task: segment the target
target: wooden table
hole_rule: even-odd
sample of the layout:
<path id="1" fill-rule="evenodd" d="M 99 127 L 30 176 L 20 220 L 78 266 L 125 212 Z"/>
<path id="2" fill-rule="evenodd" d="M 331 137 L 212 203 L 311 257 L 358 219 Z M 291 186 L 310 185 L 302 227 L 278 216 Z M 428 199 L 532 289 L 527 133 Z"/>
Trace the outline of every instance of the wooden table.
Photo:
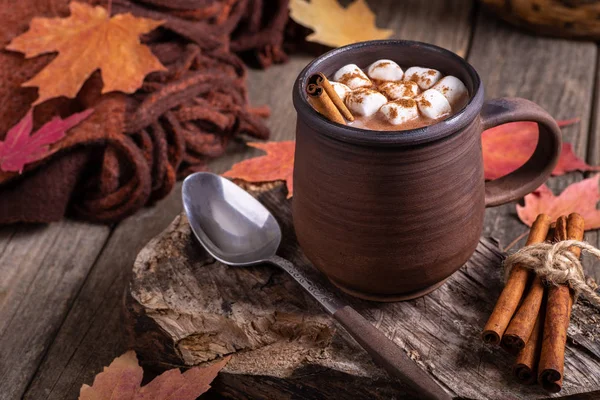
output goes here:
<path id="1" fill-rule="evenodd" d="M 125 350 L 122 338 L 121 304 L 123 292 L 136 254 L 147 241 L 164 229 L 182 209 L 179 185 L 169 197 L 153 207 L 146 209 L 114 226 L 97 225 L 67 220 L 45 226 L 18 225 L 0 228 L 0 399 L 75 399 L 83 383 L 91 383 L 95 375 Z M 536 37 L 508 26 L 482 10 L 474 1 L 421 0 L 380 0 L 370 2 L 377 11 L 379 26 L 394 29 L 396 38 L 420 40 L 447 48 L 465 57 L 477 69 L 485 84 L 486 97 L 521 96 L 539 103 L 557 119 L 580 117 L 582 122 L 563 130 L 565 141 L 572 143 L 576 154 L 592 164 L 600 164 L 599 84 L 598 49 L 595 43 Z M 313 57 L 296 55 L 287 64 L 273 67 L 266 71 L 250 71 L 249 78 L 251 98 L 255 105 L 266 103 L 273 109 L 269 122 L 273 140 L 293 140 L 295 113 L 291 101 L 292 82 L 302 68 Z M 518 220 L 514 204 L 487 210 L 484 235 L 497 237 L 504 246 L 527 230 Z M 221 173 L 235 161 L 260 154 L 239 143 L 231 148 L 227 156 L 214 163 L 213 170 Z M 584 177 L 580 172 L 550 179 L 549 186 L 557 192 Z M 600 265 L 587 261 L 586 268 L 593 277 L 600 278 Z M 597 232 L 586 233 L 586 240 L 598 246 L 599 238 Z"/>

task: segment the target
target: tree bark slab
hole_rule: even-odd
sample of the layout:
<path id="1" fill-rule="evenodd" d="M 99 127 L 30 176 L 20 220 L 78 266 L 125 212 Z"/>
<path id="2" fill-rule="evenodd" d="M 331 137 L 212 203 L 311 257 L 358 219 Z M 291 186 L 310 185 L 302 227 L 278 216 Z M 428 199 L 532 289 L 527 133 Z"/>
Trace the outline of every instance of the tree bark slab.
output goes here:
<path id="1" fill-rule="evenodd" d="M 214 383 L 214 391 L 221 397 L 235 399 L 408 399 L 402 384 L 392 379 L 370 360 L 369 356 L 284 272 L 270 266 L 228 267 L 216 261 L 205 252 L 192 235 L 186 217 L 182 214 L 160 235 L 147 244 L 135 261 L 132 281 L 125 294 L 125 325 L 130 346 L 135 349 L 145 365 L 157 368 L 186 367 L 200 364 L 228 354 L 234 355 Z M 472 259 L 450 278 L 443 286 L 426 296 L 412 301 L 382 304 L 354 299 L 338 291 L 315 270 L 301 252 L 294 237 L 290 204 L 280 186 L 255 195 L 275 214 L 285 235 L 279 254 L 293 262 L 315 280 L 335 291 L 402 348 L 448 392 L 460 399 L 536 399 L 574 395 L 578 398 L 597 398 L 600 394 L 600 317 L 594 308 L 582 302 L 574 306 L 566 354 L 564 387 L 561 394 L 550 396 L 537 386 L 525 386 L 515 383 L 510 374 L 514 358 L 498 348 L 483 345 L 480 333 L 502 288 L 501 262 L 503 254 L 493 239 L 482 238 Z"/>

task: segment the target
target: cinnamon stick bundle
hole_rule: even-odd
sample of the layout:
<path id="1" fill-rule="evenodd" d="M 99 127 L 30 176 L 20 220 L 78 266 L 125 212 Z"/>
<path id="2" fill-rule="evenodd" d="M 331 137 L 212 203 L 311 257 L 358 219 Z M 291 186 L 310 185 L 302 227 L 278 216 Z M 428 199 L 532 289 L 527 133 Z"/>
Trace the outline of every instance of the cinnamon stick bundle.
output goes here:
<path id="1" fill-rule="evenodd" d="M 531 334 L 523 349 L 519 352 L 513 367 L 513 374 L 518 382 L 525 384 L 534 384 L 537 380 L 537 369 L 540 356 L 543 334 L 542 328 L 544 325 L 544 311 L 545 306 L 543 305 L 535 320 Z"/>
<path id="2" fill-rule="evenodd" d="M 546 313 L 543 331 L 543 337 L 540 360 L 538 367 L 538 382 L 547 390 L 555 393 L 561 390 L 563 381 L 564 363 L 564 356 L 568 329 L 573 301 L 573 295 L 568 285 L 558 285 L 549 287 Z M 584 233 L 584 220 L 579 214 L 573 213 L 569 217 L 561 216 L 556 222 L 555 240 L 559 241 L 566 240 L 582 240 Z M 581 249 L 577 247 L 568 248 L 576 257 L 580 257 Z"/>
<path id="3" fill-rule="evenodd" d="M 493 344 L 499 344 L 520 302 L 531 274 L 529 270 L 519 265 L 516 265 L 511 271 L 508 280 L 482 333 L 482 338 L 486 343 Z M 548 215 L 540 214 L 532 225 L 526 244 L 529 245 L 543 242 L 546 238 L 552 221 Z"/>
<path id="4" fill-rule="evenodd" d="M 534 334 L 535 326 L 539 319 L 540 309 L 546 288 L 545 284 L 540 277 L 536 275 L 531 285 L 527 294 L 509 324 L 502 338 L 502 347 L 511 353 L 515 354 L 524 349 L 530 338 Z M 546 242 L 553 242 L 555 234 L 555 223 L 552 223 L 546 238 Z"/>

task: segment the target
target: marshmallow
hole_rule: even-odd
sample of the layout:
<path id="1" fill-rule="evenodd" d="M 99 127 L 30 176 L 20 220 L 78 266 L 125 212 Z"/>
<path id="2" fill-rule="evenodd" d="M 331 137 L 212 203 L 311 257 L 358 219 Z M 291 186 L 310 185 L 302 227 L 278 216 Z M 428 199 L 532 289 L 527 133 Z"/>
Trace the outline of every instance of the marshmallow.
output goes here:
<path id="1" fill-rule="evenodd" d="M 351 91 L 351 89 L 347 86 L 341 83 L 335 82 L 331 82 L 331 84 L 334 90 L 338 96 L 343 102 L 347 96 Z"/>
<path id="2" fill-rule="evenodd" d="M 370 116 L 376 113 L 387 101 L 386 97 L 382 94 L 374 90 L 370 89 L 361 88 L 351 92 L 346 99 L 346 104 L 352 113 L 363 116 Z"/>
<path id="3" fill-rule="evenodd" d="M 467 96 L 468 92 L 466 87 L 461 80 L 453 76 L 446 76 L 436 83 L 432 88 L 438 91 L 443 94 L 451 105 L 453 105 L 459 100 Z"/>
<path id="4" fill-rule="evenodd" d="M 439 91 L 432 89 L 428 89 L 415 99 L 419 110 L 423 116 L 435 120 L 447 115 L 451 112 L 451 107 L 447 99 Z"/>
<path id="5" fill-rule="evenodd" d="M 419 94 L 419 90 L 418 86 L 415 82 L 409 81 L 404 81 L 400 82 L 387 82 L 379 86 L 379 90 L 390 100 L 394 100 L 412 98 Z"/>
<path id="6" fill-rule="evenodd" d="M 380 109 L 380 113 L 384 116 L 387 121 L 393 125 L 399 125 L 419 117 L 419 114 L 416 101 L 412 99 L 402 99 L 390 102 L 384 105 Z"/>
<path id="7" fill-rule="evenodd" d="M 337 71 L 334 75 L 333 80 L 346 85 L 351 89 L 356 89 L 362 87 L 368 87 L 372 86 L 372 83 L 362 70 L 358 66 L 354 64 L 348 64 Z"/>
<path id="8" fill-rule="evenodd" d="M 442 74 L 438 71 L 434 69 L 419 67 L 412 67 L 407 69 L 405 73 L 405 79 L 416 82 L 419 86 L 423 90 L 431 88 L 432 86 L 442 78 Z"/>
<path id="9" fill-rule="evenodd" d="M 367 73 L 370 78 L 375 80 L 386 81 L 398 81 L 402 80 L 404 73 L 400 66 L 392 60 L 384 59 L 375 62 L 370 65 L 367 69 Z"/>

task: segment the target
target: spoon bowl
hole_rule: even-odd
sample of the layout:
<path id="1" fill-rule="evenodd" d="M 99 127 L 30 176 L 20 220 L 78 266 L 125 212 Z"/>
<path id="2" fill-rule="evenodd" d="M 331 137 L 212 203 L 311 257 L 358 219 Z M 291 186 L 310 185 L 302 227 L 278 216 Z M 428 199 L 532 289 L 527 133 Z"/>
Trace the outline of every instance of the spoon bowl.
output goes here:
<path id="1" fill-rule="evenodd" d="M 201 172 L 189 176 L 184 181 L 182 190 L 184 208 L 193 231 L 199 241 L 214 258 L 228 265 L 237 266 L 243 266 L 264 263 L 276 253 L 281 240 L 281 230 L 273 215 L 258 201 L 248 193 L 230 181 L 214 174 Z"/>

